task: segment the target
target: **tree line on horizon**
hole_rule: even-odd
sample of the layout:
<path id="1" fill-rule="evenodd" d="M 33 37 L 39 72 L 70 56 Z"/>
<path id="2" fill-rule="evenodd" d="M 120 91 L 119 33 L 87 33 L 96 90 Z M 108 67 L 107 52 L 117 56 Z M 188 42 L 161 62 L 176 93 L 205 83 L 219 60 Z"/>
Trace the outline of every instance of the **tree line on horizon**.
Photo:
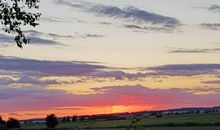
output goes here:
<path id="1" fill-rule="evenodd" d="M 89 116 L 79 116 L 75 115 L 71 116 L 65 116 L 61 118 L 59 118 L 54 114 L 49 114 L 51 115 L 47 115 L 47 117 L 45 119 L 45 125 L 49 128 L 55 128 L 59 123 L 59 122 L 63 123 L 74 122 L 79 122 L 77 121 L 82 122 L 88 120 L 97 120 L 101 119 L 112 120 L 116 120 L 125 119 L 123 118 L 116 117 L 113 115 L 94 115 L 87 117 Z M 10 118 L 6 121 L 5 122 L 1 116 L 0 117 L 0 130 L 5 130 L 9 129 L 20 128 L 21 126 L 21 122 L 18 120 L 14 118 Z M 28 124 L 28 121 L 24 121 L 24 124 Z"/>
<path id="2" fill-rule="evenodd" d="M 3 120 L 1 116 L 0 117 L 0 130 L 6 129 L 7 127 L 7 129 L 20 128 L 20 123 L 17 119 L 13 118 L 10 118 L 6 121 Z"/>
<path id="3" fill-rule="evenodd" d="M 20 121 L 14 118 L 9 118 L 7 121 L 3 120 L 3 119 L 0 115 L 0 130 L 14 129 L 22 127 L 21 126 L 21 125 Z M 45 121 L 45 125 L 48 127 L 46 128 L 55 128 L 59 123 L 59 118 L 54 114 L 49 114 L 51 115 L 47 115 L 47 117 L 45 119 L 46 123 Z M 61 119 L 60 121 L 64 123 L 70 122 L 85 121 L 85 117 L 83 116 L 78 117 L 77 115 L 73 115 L 72 117 L 70 116 L 66 116 L 62 118 Z M 24 124 L 26 123 L 25 121 Z"/>
<path id="4" fill-rule="evenodd" d="M 21 123 L 19 122 L 20 121 L 14 118 L 10 118 L 6 121 L 5 122 L 1 116 L 0 117 L 0 130 L 4 130 L 11 129 L 19 128 L 21 127 Z M 46 122 L 47 123 L 45 123 L 48 128 L 55 128 L 58 124 L 59 123 L 58 119 L 55 114 L 49 114 L 51 115 L 47 115 L 46 119 L 45 117 Z"/>

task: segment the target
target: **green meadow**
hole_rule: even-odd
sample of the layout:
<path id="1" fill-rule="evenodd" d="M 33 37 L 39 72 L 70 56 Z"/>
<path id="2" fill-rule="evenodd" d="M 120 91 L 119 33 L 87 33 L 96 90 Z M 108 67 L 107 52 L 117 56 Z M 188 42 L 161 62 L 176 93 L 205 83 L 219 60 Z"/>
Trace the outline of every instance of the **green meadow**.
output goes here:
<path id="1" fill-rule="evenodd" d="M 130 127 L 129 128 L 130 123 L 131 125 L 132 119 L 120 120 L 114 120 L 110 121 L 102 120 L 91 121 L 77 122 L 63 123 L 59 123 L 59 124 L 55 130 L 133 130 L 136 128 L 136 130 L 220 130 L 220 113 L 216 114 L 203 114 L 195 115 L 197 114 L 185 115 L 172 115 L 162 116 L 161 118 L 151 117 L 141 119 L 140 122 L 138 122 L 136 126 Z M 43 124 L 36 124 L 32 125 L 23 125 L 20 130 L 47 130 L 46 126 Z"/>

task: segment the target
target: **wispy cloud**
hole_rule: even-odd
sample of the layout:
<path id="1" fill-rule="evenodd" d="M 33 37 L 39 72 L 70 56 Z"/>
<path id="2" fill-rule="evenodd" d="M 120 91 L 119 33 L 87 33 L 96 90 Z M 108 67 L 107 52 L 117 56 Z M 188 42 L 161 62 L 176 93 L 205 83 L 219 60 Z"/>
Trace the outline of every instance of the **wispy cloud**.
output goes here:
<path id="1" fill-rule="evenodd" d="M 85 33 L 87 34 L 82 34 L 75 32 L 75 33 L 71 35 L 67 35 L 52 33 L 46 33 L 34 30 L 27 30 L 23 31 L 27 38 L 30 39 L 30 44 L 37 45 L 65 45 L 61 43 L 60 40 L 67 39 L 77 39 L 82 38 L 80 39 L 93 38 L 104 38 L 105 36 L 106 35 L 93 34 Z M 0 32 L 0 42 L 1 42 L 0 46 L 3 47 L 7 47 L 15 44 L 10 44 L 10 43 L 14 43 L 14 37 L 9 35 L 1 34 Z"/>
<path id="2" fill-rule="evenodd" d="M 131 25 L 127 24 L 123 26 L 126 28 L 131 29 L 134 31 L 139 31 L 143 32 L 150 31 L 161 32 L 165 32 L 169 33 L 173 32 L 173 28 L 158 27 L 154 26 L 156 27 L 150 26 L 141 26 L 135 25 L 129 24 Z"/>
<path id="3" fill-rule="evenodd" d="M 31 44 L 42 45 L 60 45 L 60 43 L 54 40 L 46 39 L 47 38 L 42 38 L 38 35 L 39 36 L 35 35 L 31 35 L 27 34 L 27 38 L 30 39 L 31 43 Z M 7 35 L 3 34 L 0 34 L 0 42 L 5 43 L 12 43 L 16 42 L 14 41 L 14 37 L 12 36 Z"/>
<path id="4" fill-rule="evenodd" d="M 72 76 L 77 75 L 87 74 L 93 72 L 94 72 L 100 69 L 104 69 L 108 67 L 97 65 L 90 64 L 86 62 L 77 62 L 79 61 L 74 62 L 70 62 L 54 61 L 35 60 L 31 59 L 26 59 L 11 57 L 5 57 L 1 56 L 0 59 L 0 70 L 8 71 L 25 72 L 25 71 L 28 72 L 39 73 L 43 75 L 67 75 L 65 76 L 72 75 Z"/>
<path id="5" fill-rule="evenodd" d="M 220 80 L 211 80 L 207 81 L 203 81 L 202 83 L 209 84 L 220 84 Z"/>
<path id="6" fill-rule="evenodd" d="M 204 23 L 199 25 L 202 25 L 200 26 L 206 29 L 216 30 L 220 30 L 220 23 Z"/>
<path id="7" fill-rule="evenodd" d="M 39 36 L 37 37 L 41 36 L 45 37 L 49 37 L 53 39 L 59 40 L 60 39 L 66 39 L 66 38 L 70 39 L 85 38 L 101 38 L 105 37 L 104 35 L 94 34 L 80 34 L 76 32 L 75 33 L 70 35 L 66 35 L 54 33 L 45 33 L 38 31 L 32 30 L 28 30 L 23 32 L 25 32 L 25 33 L 31 36 L 35 36 L 35 37 Z"/>
<path id="8" fill-rule="evenodd" d="M 176 49 L 168 52 L 171 53 L 213 53 L 220 52 L 220 48 L 212 48 L 208 49 Z"/>
<path id="9" fill-rule="evenodd" d="M 98 16 L 103 16 L 112 18 L 116 20 L 118 19 L 121 20 L 132 23 L 140 24 L 140 23 L 144 24 L 159 25 L 163 27 L 174 28 L 180 25 L 182 23 L 176 19 L 171 17 L 165 16 L 158 14 L 146 11 L 135 7 L 131 7 L 121 8 L 113 6 L 109 6 L 98 4 L 81 1 L 74 1 L 56 0 L 56 3 L 60 5 L 62 4 L 63 5 L 78 9 L 82 10 L 83 11 L 95 14 Z"/>
<path id="10" fill-rule="evenodd" d="M 155 71 L 150 74 L 152 75 L 161 75 L 178 76 L 187 76 L 198 75 L 207 74 L 211 74 L 215 75 L 219 73 L 220 69 L 220 64 L 178 64 L 174 65 L 167 65 L 155 67 L 146 68 L 146 69 Z"/>
<path id="11" fill-rule="evenodd" d="M 216 12 L 220 12 L 220 5 L 214 4 L 215 5 L 211 5 L 208 9 L 208 10 Z"/>
<path id="12" fill-rule="evenodd" d="M 86 35 L 81 35 L 82 38 L 101 38 L 106 37 L 104 35 L 92 34 L 84 34 Z"/>
<path id="13" fill-rule="evenodd" d="M 57 17 L 51 17 L 47 16 L 49 17 L 41 17 L 41 20 L 44 21 L 52 23 L 61 23 L 65 22 L 65 20 L 61 18 Z"/>
<path id="14" fill-rule="evenodd" d="M 0 34 L 0 42 L 5 43 L 11 43 L 14 39 L 14 38 L 8 35 L 2 34 Z"/>
<path id="15" fill-rule="evenodd" d="M 179 23 L 179 21 L 173 18 L 160 15 L 153 13 L 152 13 L 132 7 L 123 8 L 123 9 L 117 7 L 113 7 L 97 5 L 89 10 L 97 13 L 101 15 L 112 17 L 118 19 L 124 19 L 133 22 L 144 23 L 159 24 L 163 25 L 167 27 L 176 27 Z"/>

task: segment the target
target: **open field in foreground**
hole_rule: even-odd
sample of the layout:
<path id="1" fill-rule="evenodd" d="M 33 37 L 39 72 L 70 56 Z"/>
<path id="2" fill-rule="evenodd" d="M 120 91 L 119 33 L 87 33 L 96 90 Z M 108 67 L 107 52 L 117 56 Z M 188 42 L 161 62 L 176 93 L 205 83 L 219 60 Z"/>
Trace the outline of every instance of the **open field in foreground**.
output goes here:
<path id="1" fill-rule="evenodd" d="M 198 115 L 192 114 L 194 115 L 171 115 L 163 116 L 160 118 L 151 117 L 142 119 L 137 125 L 139 127 L 138 130 L 190 130 L 220 130 L 220 113 L 216 114 L 202 114 Z M 56 130 L 89 130 L 87 129 L 96 130 L 126 130 L 132 120 L 130 119 L 126 119 L 128 120 L 120 120 L 106 121 L 102 120 L 92 121 L 79 122 L 67 123 L 60 123 Z M 26 125 L 22 126 L 21 130 L 46 130 L 46 126 L 43 124 L 36 124 L 34 125 Z"/>

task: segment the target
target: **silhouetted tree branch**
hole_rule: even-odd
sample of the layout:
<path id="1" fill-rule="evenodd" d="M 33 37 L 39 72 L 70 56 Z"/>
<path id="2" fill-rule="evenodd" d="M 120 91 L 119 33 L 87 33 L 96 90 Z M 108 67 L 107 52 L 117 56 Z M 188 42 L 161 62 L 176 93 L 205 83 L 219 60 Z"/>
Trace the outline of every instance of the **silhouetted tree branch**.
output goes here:
<path id="1" fill-rule="evenodd" d="M 18 47 L 22 48 L 22 44 L 24 43 L 25 44 L 29 43 L 30 39 L 26 38 L 22 31 L 22 26 L 26 26 L 28 25 L 34 27 L 40 24 L 37 22 L 39 19 L 41 14 L 34 11 L 38 9 L 39 9 L 39 4 L 40 0 L 0 0 L 0 21 L 3 26 L 2 27 L 5 32 L 9 33 L 14 32 L 17 34 L 14 39 L 17 44 Z"/>

